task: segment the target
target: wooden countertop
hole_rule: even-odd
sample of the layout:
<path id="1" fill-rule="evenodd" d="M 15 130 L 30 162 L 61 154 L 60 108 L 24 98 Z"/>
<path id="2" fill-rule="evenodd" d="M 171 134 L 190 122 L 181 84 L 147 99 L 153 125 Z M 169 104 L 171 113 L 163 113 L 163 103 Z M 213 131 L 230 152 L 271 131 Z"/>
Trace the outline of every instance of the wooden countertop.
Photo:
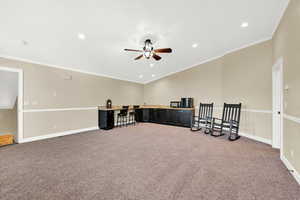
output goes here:
<path id="1" fill-rule="evenodd" d="M 159 105 L 140 105 L 140 108 L 138 109 L 145 109 L 149 108 L 150 109 L 163 109 L 180 110 L 195 110 L 195 108 L 173 108 L 169 106 Z M 122 108 L 122 106 L 112 106 L 112 108 L 107 108 L 104 106 L 98 106 L 98 110 L 108 111 L 111 110 L 121 110 Z M 131 106 L 130 105 L 129 110 L 132 110 L 133 108 L 133 106 Z"/>

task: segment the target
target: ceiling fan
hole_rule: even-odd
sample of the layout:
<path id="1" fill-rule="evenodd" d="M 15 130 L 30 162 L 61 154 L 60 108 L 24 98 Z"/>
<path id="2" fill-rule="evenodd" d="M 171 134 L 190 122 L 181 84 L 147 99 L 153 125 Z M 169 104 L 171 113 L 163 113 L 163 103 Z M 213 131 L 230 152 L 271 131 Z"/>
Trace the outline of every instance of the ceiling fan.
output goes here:
<path id="1" fill-rule="evenodd" d="M 150 59 L 152 57 L 156 60 L 158 61 L 162 58 L 158 55 L 156 54 L 161 53 L 172 53 L 172 49 L 170 48 L 168 48 L 154 49 L 153 45 L 150 39 L 146 39 L 148 40 L 145 40 L 143 50 L 125 49 L 123 50 L 128 51 L 139 52 L 143 53 L 134 59 L 134 60 L 138 60 L 144 57 L 148 59 Z"/>

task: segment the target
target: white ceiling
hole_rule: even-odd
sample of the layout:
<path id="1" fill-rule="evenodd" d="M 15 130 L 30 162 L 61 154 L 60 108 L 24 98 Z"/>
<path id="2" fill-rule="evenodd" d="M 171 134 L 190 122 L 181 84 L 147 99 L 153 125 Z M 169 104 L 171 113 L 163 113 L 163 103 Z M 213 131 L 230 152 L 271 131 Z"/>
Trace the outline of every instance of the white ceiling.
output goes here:
<path id="1" fill-rule="evenodd" d="M 0 109 L 13 109 L 17 98 L 18 92 L 18 73 L 14 72 L 9 72 L 0 70 L 0 78 L 1 82 L 0 87 Z"/>
<path id="2" fill-rule="evenodd" d="M 160 78 L 174 72 L 182 70 L 230 51 L 255 42 L 270 39 L 289 1 L 285 0 L 180 0 L 112 0 L 108 1 L 98 0 L 1 0 L 0 15 L 0 56 L 12 57 L 50 65 L 59 66 L 71 69 L 127 80 L 144 83 Z M 169 47 L 173 49 L 173 54 L 161 54 L 163 59 L 159 61 L 142 59 L 138 61 L 132 60 L 139 54 L 132 52 L 124 52 L 123 48 L 140 48 L 143 40 L 149 38 L 156 41 L 155 48 Z M 78 40 L 78 32 L 86 35 L 86 40 Z M 240 28 L 241 22 L 249 22 L 249 28 Z M 198 48 L 192 48 L 193 43 L 198 43 Z M 155 63 L 154 68 L 149 67 L 150 63 Z M 138 77 L 143 74 L 143 78 Z"/>

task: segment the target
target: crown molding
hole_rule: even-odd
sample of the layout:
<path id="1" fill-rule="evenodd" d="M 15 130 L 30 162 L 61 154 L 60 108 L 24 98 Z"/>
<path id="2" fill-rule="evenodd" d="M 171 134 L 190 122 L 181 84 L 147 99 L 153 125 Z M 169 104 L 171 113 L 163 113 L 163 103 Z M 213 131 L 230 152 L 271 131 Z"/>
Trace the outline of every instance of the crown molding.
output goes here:
<path id="1" fill-rule="evenodd" d="M 277 20 L 276 24 L 273 31 L 272 32 L 272 36 L 273 38 L 278 28 L 285 13 L 289 5 L 290 1 L 291 0 L 287 0 L 286 4 L 283 10 L 282 11 L 282 12 Z"/>
<path id="2" fill-rule="evenodd" d="M 22 58 L 5 55 L 0 55 L 0 58 L 13 60 L 32 64 L 41 65 L 47 67 L 51 67 L 59 69 L 87 74 L 97 76 L 109 78 L 117 80 L 125 81 L 139 84 L 143 84 L 145 85 L 155 81 L 169 76 L 198 66 L 203 64 L 208 63 L 221 58 L 229 54 L 255 45 L 258 44 L 268 41 L 272 39 L 272 36 L 259 40 L 255 41 L 237 48 L 227 51 L 222 54 L 202 61 L 197 63 L 180 69 L 160 76 L 155 77 L 154 79 L 150 79 L 149 81 L 138 81 L 129 79 L 125 79 L 109 75 L 98 73 L 90 72 L 83 70 L 74 69 L 57 65 L 39 62 L 28 59 L 24 59 Z"/>
<path id="3" fill-rule="evenodd" d="M 28 59 L 26 59 L 2 54 L 1 53 L 0 58 L 12 60 L 21 62 L 25 62 L 31 64 L 41 65 L 42 66 L 55 68 L 69 71 L 82 73 L 85 74 L 97 76 L 102 77 L 109 78 L 117 80 L 125 81 L 130 82 L 141 84 L 143 84 L 143 82 L 138 81 L 134 80 L 121 78 L 109 75 L 98 73 L 91 72 L 83 70 L 73 69 L 71 68 L 58 65 L 56 65 L 48 63 L 39 62 Z"/>
<path id="4" fill-rule="evenodd" d="M 155 78 L 148 81 L 143 82 L 145 85 L 158 80 L 172 75 L 190 69 L 194 67 L 198 67 L 200 65 L 204 65 L 202 64 L 208 63 L 221 58 L 227 55 L 238 51 L 255 45 L 268 41 L 272 39 L 272 37 L 271 36 L 263 39 L 259 40 L 256 41 L 242 46 L 238 48 L 237 48 L 227 51 L 223 54 L 213 57 L 197 63 L 180 69 L 166 74 L 164 75 L 158 76 Z"/>

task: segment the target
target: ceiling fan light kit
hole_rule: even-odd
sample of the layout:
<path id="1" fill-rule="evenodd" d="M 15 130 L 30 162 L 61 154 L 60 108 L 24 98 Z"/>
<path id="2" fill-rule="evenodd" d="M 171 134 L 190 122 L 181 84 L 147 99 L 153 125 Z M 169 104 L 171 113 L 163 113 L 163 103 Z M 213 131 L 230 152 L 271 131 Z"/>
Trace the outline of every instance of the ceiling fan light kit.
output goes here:
<path id="1" fill-rule="evenodd" d="M 161 53 L 172 53 L 172 49 L 170 48 L 154 49 L 153 45 L 150 39 L 146 39 L 144 43 L 144 45 L 143 50 L 127 49 L 123 49 L 126 51 L 139 52 L 143 53 L 134 59 L 137 60 L 138 60 L 144 57 L 147 59 L 153 58 L 157 61 L 161 60 L 161 57 L 158 55 L 156 54 Z"/>

